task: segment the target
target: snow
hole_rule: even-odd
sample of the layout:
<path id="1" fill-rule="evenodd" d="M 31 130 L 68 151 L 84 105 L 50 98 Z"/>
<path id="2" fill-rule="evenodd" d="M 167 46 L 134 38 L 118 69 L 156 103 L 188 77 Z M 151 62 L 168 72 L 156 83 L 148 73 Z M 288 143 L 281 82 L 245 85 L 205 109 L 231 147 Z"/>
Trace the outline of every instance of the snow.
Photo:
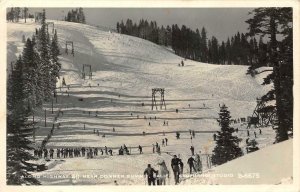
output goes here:
<path id="1" fill-rule="evenodd" d="M 241 185 L 268 184 L 292 184 L 293 170 L 293 139 L 287 141 L 276 144 L 251 153 L 214 168 L 208 171 L 204 174 L 194 178 L 188 179 L 182 182 L 183 185 L 188 184 L 198 184 L 229 185 L 237 184 Z M 215 178 L 211 177 L 216 174 Z"/>
<path id="2" fill-rule="evenodd" d="M 54 102 L 53 115 L 51 111 L 51 102 L 44 104 L 43 109 L 47 109 L 47 126 L 44 125 L 44 111 L 41 109 L 36 112 L 37 129 L 36 134 L 36 145 L 40 144 L 50 131 L 54 118 L 58 111 L 62 110 L 64 114 L 59 116 L 55 124 L 61 123 L 60 129 L 56 128 L 47 147 L 107 147 L 114 149 L 114 156 L 99 156 L 95 159 L 86 159 L 82 157 L 67 159 L 44 172 L 36 173 L 36 175 L 71 174 L 108 174 L 117 172 L 119 174 L 141 174 L 149 162 L 154 165 L 162 158 L 166 161 L 170 170 L 170 154 L 179 154 L 185 163 L 190 155 L 190 146 L 194 144 L 196 153 L 210 153 L 215 145 L 212 136 L 214 132 L 220 129 L 217 121 L 219 109 L 219 104 L 226 104 L 229 108 L 233 119 L 251 116 L 256 105 L 256 98 L 265 94 L 272 87 L 260 85 L 263 79 L 269 72 L 262 73 L 253 78 L 249 75 L 245 75 L 248 67 L 236 65 L 214 65 L 188 60 L 184 60 L 185 67 L 177 67 L 183 59 L 176 55 L 167 47 L 160 46 L 138 38 L 106 31 L 93 26 L 61 21 L 53 21 L 58 34 L 58 38 L 61 49 L 60 60 L 62 64 L 61 76 L 71 88 L 58 88 L 58 100 Z M 8 39 L 8 64 L 16 59 L 23 49 L 22 34 L 30 38 L 40 24 L 28 23 L 7 23 Z M 77 180 L 46 178 L 41 180 L 43 184 L 113 184 L 113 179 L 96 179 L 92 180 L 81 178 Z M 165 88 L 166 110 L 151 110 L 151 88 Z M 274 132 L 271 127 L 264 127 L 257 139 L 260 148 L 271 145 L 274 139 Z M 169 138 L 168 146 L 161 148 L 162 155 L 152 154 L 152 145 L 157 141 L 160 145 L 163 138 Z M 92 66 L 93 80 L 81 79 L 82 64 L 88 64 Z M 127 156 L 116 156 L 116 149 L 124 144 L 131 148 L 133 155 Z M 240 129 L 237 135 L 243 139 L 240 146 L 245 148 L 246 124 L 233 124 Z M 65 41 L 74 41 L 75 56 L 65 55 Z M 118 179 L 119 184 L 144 184 L 144 179 Z M 188 129 L 196 130 L 196 137 L 191 141 Z M 138 155 L 137 145 L 143 146 L 144 154 Z M 175 136 L 175 131 L 181 131 L 181 139 L 177 140 Z M 99 130 L 100 136 L 92 133 L 94 129 Z M 251 127 L 250 132 L 252 139 L 254 131 L 259 132 Z M 163 121 L 168 121 L 168 126 L 163 126 Z M 56 87 L 61 87 L 61 78 Z M 169 182 L 174 183 L 172 174 Z M 114 127 L 117 132 L 111 132 Z M 178 114 L 174 111 L 179 108 Z M 142 135 L 143 130 L 147 135 Z"/>

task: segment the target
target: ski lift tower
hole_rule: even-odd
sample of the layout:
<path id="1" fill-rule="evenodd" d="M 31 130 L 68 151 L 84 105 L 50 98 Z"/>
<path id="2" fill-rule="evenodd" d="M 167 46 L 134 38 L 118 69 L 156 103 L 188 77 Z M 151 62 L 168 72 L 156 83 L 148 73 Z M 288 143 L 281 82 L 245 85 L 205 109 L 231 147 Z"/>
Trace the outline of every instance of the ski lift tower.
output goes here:
<path id="1" fill-rule="evenodd" d="M 165 92 L 164 88 L 153 88 L 152 91 L 152 111 L 155 105 L 157 111 L 157 109 L 156 97 L 156 93 L 160 93 L 160 108 L 161 110 L 164 105 L 166 111 L 166 106 L 164 96 L 164 92 Z"/>
<path id="2" fill-rule="evenodd" d="M 83 64 L 82 77 L 84 80 L 86 76 L 89 76 L 89 79 L 92 79 L 92 69 L 91 65 L 87 64 Z"/>
<path id="3" fill-rule="evenodd" d="M 72 50 L 71 48 L 71 53 L 73 56 L 74 58 L 74 48 L 73 41 L 66 41 L 65 48 L 65 53 L 68 54 L 68 46 L 71 46 Z"/>

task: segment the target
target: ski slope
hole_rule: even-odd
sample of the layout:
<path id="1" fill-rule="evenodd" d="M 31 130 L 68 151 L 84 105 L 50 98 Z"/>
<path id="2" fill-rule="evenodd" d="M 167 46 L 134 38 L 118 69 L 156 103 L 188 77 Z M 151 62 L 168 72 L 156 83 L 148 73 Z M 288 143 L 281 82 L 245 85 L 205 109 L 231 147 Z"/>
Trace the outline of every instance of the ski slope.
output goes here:
<path id="1" fill-rule="evenodd" d="M 281 143 L 276 144 L 246 155 L 240 158 L 231 161 L 220 166 L 214 168 L 208 171 L 204 174 L 200 176 L 187 179 L 180 184 L 186 185 L 197 184 L 224 185 L 232 185 L 237 183 L 241 185 L 270 184 L 293 184 L 293 139 Z"/>
<path id="2" fill-rule="evenodd" d="M 148 163 L 155 165 L 159 160 L 164 159 L 170 167 L 171 154 L 179 154 L 185 164 L 190 154 L 189 146 L 194 145 L 196 153 L 210 153 L 215 146 L 212 136 L 214 132 L 220 129 L 216 119 L 218 118 L 219 104 L 227 104 L 233 119 L 251 116 L 256 104 L 256 98 L 266 93 L 271 87 L 261 85 L 263 79 L 269 72 L 259 74 L 254 78 L 246 74 L 247 66 L 231 65 L 215 65 L 186 60 L 184 68 L 177 66 L 183 59 L 166 48 L 138 38 L 102 30 L 96 27 L 82 24 L 59 21 L 53 21 L 58 34 L 59 43 L 61 48 L 60 62 L 62 63 L 61 78 L 57 84 L 58 98 L 54 103 L 53 114 L 51 112 L 51 103 L 45 103 L 42 109 L 37 111 L 37 118 L 36 145 L 38 146 L 47 135 L 52 127 L 52 123 L 61 124 L 60 128 L 54 130 L 54 134 L 47 145 L 48 148 L 75 147 L 106 147 L 114 149 L 114 156 L 99 156 L 94 159 L 74 158 L 54 163 L 53 168 L 37 174 L 45 175 L 56 173 L 104 174 L 113 173 L 141 174 Z M 24 45 L 21 41 L 23 33 L 26 37 L 31 37 L 39 25 L 32 22 L 25 23 L 8 23 L 7 59 L 8 63 L 16 60 Z M 42 184 L 106 184 L 113 184 L 113 179 L 98 180 L 92 181 L 83 178 L 75 180 L 50 179 L 42 179 Z M 151 110 L 151 88 L 165 88 L 166 110 Z M 258 136 L 257 140 L 261 149 L 274 141 L 274 132 L 269 126 L 262 130 L 263 134 Z M 82 64 L 91 64 L 93 75 L 92 80 L 81 79 Z M 152 154 L 152 144 L 160 143 L 165 138 L 169 139 L 168 146 L 161 147 L 162 155 Z M 244 148 L 246 135 L 245 124 L 233 124 L 240 129 L 236 134 L 243 139 L 240 146 Z M 117 150 L 123 144 L 130 148 L 133 155 L 129 156 L 116 156 Z M 65 41 L 74 41 L 75 56 L 65 54 Z M 144 184 L 144 179 L 134 179 L 129 180 L 123 179 L 118 180 L 120 184 Z M 190 140 L 189 129 L 196 131 L 196 138 Z M 137 145 L 143 146 L 144 154 L 138 155 Z M 182 131 L 180 140 L 175 139 L 175 131 Z M 54 118 L 59 110 L 64 111 L 55 122 Z M 62 76 L 70 88 L 62 87 Z M 43 113 L 46 108 L 47 122 L 45 127 Z M 99 136 L 93 133 L 94 129 L 99 131 Z M 168 122 L 168 126 L 163 125 L 164 120 Z M 255 130 L 251 129 L 251 139 Z M 142 132 L 147 133 L 144 137 Z"/>

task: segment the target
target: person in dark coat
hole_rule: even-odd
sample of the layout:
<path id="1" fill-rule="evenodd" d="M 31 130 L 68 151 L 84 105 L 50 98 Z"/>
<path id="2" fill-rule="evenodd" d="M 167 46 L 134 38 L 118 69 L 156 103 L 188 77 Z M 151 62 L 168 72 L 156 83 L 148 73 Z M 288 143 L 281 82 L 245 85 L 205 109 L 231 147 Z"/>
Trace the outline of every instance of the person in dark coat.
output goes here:
<path id="1" fill-rule="evenodd" d="M 143 152 L 142 153 L 142 148 L 139 144 L 138 148 L 141 155 Z"/>
<path id="2" fill-rule="evenodd" d="M 175 184 L 176 186 L 179 182 L 179 177 L 180 171 L 179 167 L 180 159 L 176 157 L 178 156 L 174 155 L 172 160 L 171 161 L 171 165 L 174 175 Z"/>
<path id="3" fill-rule="evenodd" d="M 194 147 L 192 145 L 190 148 L 192 155 L 194 155 Z"/>
<path id="4" fill-rule="evenodd" d="M 144 174 L 146 176 L 147 176 L 148 183 L 149 187 L 151 184 L 154 185 L 155 185 L 155 180 L 154 173 L 157 174 L 158 174 L 158 171 L 154 170 L 151 166 L 151 164 L 148 164 L 148 167 L 145 169 Z"/>
<path id="5" fill-rule="evenodd" d="M 190 170 L 190 174 L 192 174 L 192 168 L 196 173 L 195 165 L 194 167 L 194 162 L 197 162 L 193 159 L 192 155 L 188 160 L 187 163 L 189 166 Z"/>

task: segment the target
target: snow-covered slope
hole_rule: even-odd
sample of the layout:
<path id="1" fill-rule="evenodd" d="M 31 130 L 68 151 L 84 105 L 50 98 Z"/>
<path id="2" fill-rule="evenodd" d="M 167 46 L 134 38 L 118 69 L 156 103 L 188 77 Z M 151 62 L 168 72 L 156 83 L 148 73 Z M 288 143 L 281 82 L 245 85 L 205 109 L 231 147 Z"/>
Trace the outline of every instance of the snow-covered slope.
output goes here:
<path id="1" fill-rule="evenodd" d="M 182 184 L 217 184 L 221 185 L 246 184 L 252 185 L 253 184 L 292 184 L 293 176 L 293 139 L 287 141 L 267 147 L 258 151 L 248 154 L 240 158 L 231 161 L 220 166 L 214 168 L 201 175 L 198 175 L 193 178 L 188 179 L 182 182 Z"/>
<path id="2" fill-rule="evenodd" d="M 126 166 L 128 171 L 139 174 L 149 162 L 155 164 L 154 160 L 161 157 L 156 154 L 152 154 L 152 145 L 156 142 L 161 143 L 162 139 L 169 138 L 169 145 L 161 148 L 164 160 L 169 161 L 170 156 L 165 153 L 180 154 L 185 163 L 190 154 L 189 147 L 194 144 L 196 152 L 210 153 L 215 145 L 212 139 L 213 132 L 220 129 L 216 120 L 218 116 L 219 105 L 224 103 L 228 106 L 233 118 L 237 118 L 251 116 L 256 104 L 256 98 L 264 94 L 270 87 L 260 85 L 267 72 L 263 73 L 254 78 L 246 74 L 247 66 L 212 65 L 188 60 L 184 61 L 184 68 L 177 65 L 183 60 L 166 48 L 138 38 L 104 31 L 92 26 L 68 22 L 54 21 L 58 36 L 62 54 L 60 60 L 62 64 L 61 77 L 64 77 L 70 88 L 64 87 L 58 89 L 58 98 L 54 105 L 54 114 L 51 113 L 51 103 L 45 103 L 43 108 L 47 110 L 47 126 L 44 125 L 44 115 L 42 109 L 35 118 L 39 128 L 36 133 L 36 140 L 37 146 L 46 137 L 52 127 L 55 115 L 59 109 L 63 111 L 54 125 L 61 124 L 60 129 L 56 129 L 47 147 L 102 147 L 106 146 L 114 150 L 124 144 L 132 148 L 132 153 L 137 154 L 137 145 L 143 145 L 144 154 L 139 156 L 139 163 L 132 165 L 136 157 L 132 156 L 124 157 L 127 163 L 123 163 L 118 156 L 101 158 L 89 161 L 101 162 L 97 173 L 109 173 L 114 171 L 109 165 L 114 161 L 114 166 Z M 15 59 L 22 49 L 22 36 L 31 37 L 38 25 L 29 21 L 28 23 L 8 23 L 8 64 Z M 165 88 L 166 110 L 151 110 L 151 88 Z M 273 142 L 274 131 L 269 127 L 262 130 L 263 134 L 258 136 L 257 140 L 261 148 Z M 76 172 L 76 167 L 72 163 L 79 164 L 85 166 L 87 160 L 82 158 L 76 158 L 59 165 L 72 172 Z M 81 78 L 82 64 L 88 64 L 92 66 L 93 80 L 85 80 Z M 65 41 L 73 41 L 75 48 L 75 56 L 65 54 Z M 237 124 L 232 126 L 239 127 L 238 136 L 244 139 L 246 135 L 245 125 Z M 196 138 L 190 140 L 189 129 L 196 131 Z M 182 131 L 180 140 L 175 139 L 175 131 Z M 94 129 L 99 131 L 99 136 L 93 133 Z M 245 139 L 241 143 L 241 147 L 245 147 Z M 57 87 L 61 87 L 61 81 L 57 83 Z M 164 126 L 164 122 L 168 121 L 168 126 Z M 255 129 L 251 129 L 251 138 Z M 146 136 L 141 135 L 144 130 Z M 179 108 L 178 114 L 174 111 Z M 104 133 L 107 137 L 101 137 Z M 80 165 L 77 169 L 83 169 Z M 115 133 L 111 130 L 115 128 Z M 139 180 L 135 182 L 141 184 Z M 110 184 L 111 180 L 106 183 Z"/>

